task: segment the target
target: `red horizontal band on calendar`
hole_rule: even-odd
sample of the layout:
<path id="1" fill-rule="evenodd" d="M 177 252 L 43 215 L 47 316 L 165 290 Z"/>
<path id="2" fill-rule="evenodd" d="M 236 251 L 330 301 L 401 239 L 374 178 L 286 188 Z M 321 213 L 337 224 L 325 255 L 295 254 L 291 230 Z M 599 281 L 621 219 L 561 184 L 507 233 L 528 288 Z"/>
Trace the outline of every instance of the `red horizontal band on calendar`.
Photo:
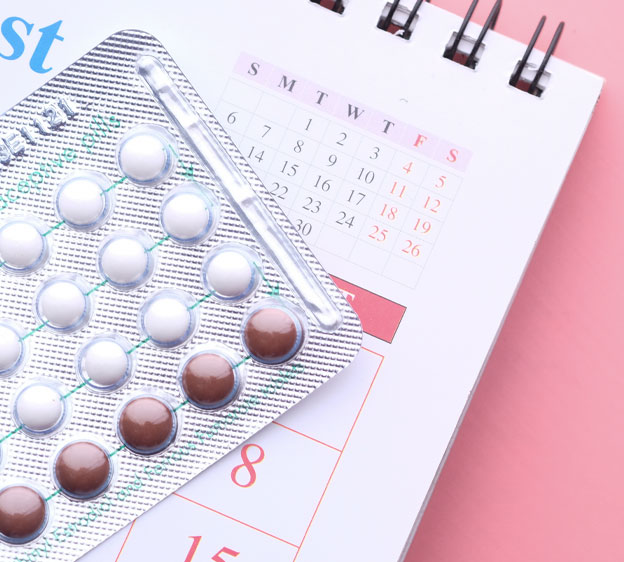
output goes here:
<path id="1" fill-rule="evenodd" d="M 332 275 L 331 278 L 343 293 L 361 320 L 363 331 L 387 343 L 391 343 L 403 317 L 406 307 Z"/>
<path id="2" fill-rule="evenodd" d="M 389 141 L 394 142 L 425 157 L 460 171 L 466 171 L 472 155 L 470 150 L 403 122 L 393 117 L 365 106 L 354 100 L 345 97 L 318 84 L 313 83 L 287 70 L 281 69 L 250 54 L 242 53 L 235 66 L 235 72 L 250 81 L 259 84 L 328 114 L 333 117 L 350 123 Z"/>

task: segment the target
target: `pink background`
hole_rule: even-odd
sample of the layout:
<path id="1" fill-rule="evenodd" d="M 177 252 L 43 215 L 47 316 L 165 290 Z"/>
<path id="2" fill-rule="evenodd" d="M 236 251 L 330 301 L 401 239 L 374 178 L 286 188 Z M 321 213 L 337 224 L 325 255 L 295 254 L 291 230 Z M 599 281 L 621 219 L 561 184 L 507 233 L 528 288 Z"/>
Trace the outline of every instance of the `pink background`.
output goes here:
<path id="1" fill-rule="evenodd" d="M 597 110 L 510 313 L 409 552 L 407 562 L 537 562 L 624 561 L 624 265 L 624 84 L 620 43 L 623 37 L 624 9 L 613 0 L 505 0 L 496 30 L 526 43 L 542 13 L 550 17 L 538 47 L 544 51 L 559 19 L 568 22 L 556 56 L 604 76 L 608 80 Z M 470 0 L 433 0 L 438 5 L 463 15 Z M 481 0 L 475 19 L 482 24 L 494 0 Z"/>

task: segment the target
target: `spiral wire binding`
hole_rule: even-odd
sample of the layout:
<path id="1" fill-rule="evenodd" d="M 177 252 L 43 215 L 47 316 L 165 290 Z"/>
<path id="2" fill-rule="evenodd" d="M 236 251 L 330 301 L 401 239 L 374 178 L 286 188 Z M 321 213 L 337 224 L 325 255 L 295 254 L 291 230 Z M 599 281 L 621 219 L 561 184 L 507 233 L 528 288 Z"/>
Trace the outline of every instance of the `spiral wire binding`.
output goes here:
<path id="1" fill-rule="evenodd" d="M 326 0 L 309 0 L 313 3 L 318 4 L 328 9 L 333 12 L 341 14 L 345 11 L 345 5 L 344 0 L 334 0 L 332 5 L 328 7 L 329 2 Z"/>
<path id="2" fill-rule="evenodd" d="M 540 81 L 546 71 L 546 67 L 558 44 L 565 26 L 565 22 L 560 22 L 538 69 L 533 79 L 526 89 L 527 93 L 539 97 L 543 93 L 543 89 L 540 85 Z M 510 79 L 509 84 L 514 87 L 523 90 L 524 81 L 521 81 L 522 73 L 526 67 L 530 56 L 542 31 L 546 21 L 546 16 L 542 16 L 522 58 Z"/>
<path id="3" fill-rule="evenodd" d="M 510 85 L 534 96 L 540 97 L 545 89 L 540 83 L 544 75 L 548 75 L 546 68 L 555 51 L 565 27 L 565 21 L 559 23 L 547 50 L 531 82 L 523 80 L 522 75 L 524 70 L 529 66 L 529 59 L 546 22 L 546 16 L 542 16 L 521 59 L 518 63 L 509 80 Z M 494 29 L 502 8 L 502 0 L 497 0 L 493 6 L 469 54 L 459 52 L 459 47 L 477 6 L 479 0 L 473 0 L 458 30 L 454 35 L 452 43 L 446 47 L 443 57 L 473 69 L 475 69 L 479 59 L 479 52 L 488 31 Z M 385 16 L 380 17 L 377 27 L 388 32 L 393 25 L 398 28 L 394 34 L 408 40 L 411 35 L 411 27 L 423 2 L 428 0 L 416 0 L 403 25 L 397 24 L 393 19 L 401 4 L 401 0 L 393 0 L 388 12 Z M 345 6 L 345 0 L 326 0 L 308 0 L 340 14 L 344 12 Z"/>
<path id="4" fill-rule="evenodd" d="M 458 59 L 458 49 L 461 41 L 465 34 L 466 29 L 471 19 L 479 0 L 473 0 L 459 29 L 451 46 L 446 48 L 443 55 L 446 58 L 452 60 L 470 68 L 474 69 L 478 61 L 477 58 L 478 52 L 489 29 L 494 29 L 502 6 L 502 0 L 497 0 L 489 14 L 485 23 L 469 55 L 463 61 L 463 57 Z"/>
<path id="5" fill-rule="evenodd" d="M 404 24 L 401 26 L 397 25 L 398 29 L 394 34 L 408 40 L 411 35 L 411 27 L 424 0 L 417 0 L 414 6 L 409 13 Z M 385 31 L 389 31 L 390 26 L 393 22 L 393 18 L 400 4 L 401 0 L 393 0 L 393 1 L 386 16 L 381 18 L 377 26 L 379 28 Z M 430 0 L 425 1 L 430 2 Z"/>

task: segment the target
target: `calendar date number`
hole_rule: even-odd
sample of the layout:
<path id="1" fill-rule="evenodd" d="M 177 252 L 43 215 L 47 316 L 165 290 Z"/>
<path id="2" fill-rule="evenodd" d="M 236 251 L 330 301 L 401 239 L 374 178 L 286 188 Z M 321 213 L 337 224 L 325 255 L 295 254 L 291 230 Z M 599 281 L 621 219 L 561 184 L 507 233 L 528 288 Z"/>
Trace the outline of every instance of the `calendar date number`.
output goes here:
<path id="1" fill-rule="evenodd" d="M 303 236 L 308 236 L 312 233 L 313 228 L 311 224 L 306 222 L 301 219 L 297 219 L 296 223 L 295 225 L 299 233 Z"/>
<path id="2" fill-rule="evenodd" d="M 363 167 L 361 167 L 359 172 L 357 178 L 360 181 L 364 182 L 364 183 L 369 185 L 374 181 L 375 177 L 375 172 L 372 170 L 368 170 Z"/>
<path id="3" fill-rule="evenodd" d="M 405 240 L 405 244 L 402 248 L 402 253 L 406 254 L 411 257 L 416 258 L 421 255 L 421 245 L 414 242 L 408 239 L 409 240 Z"/>
<path id="4" fill-rule="evenodd" d="M 427 197 L 423 205 L 423 208 L 434 214 L 438 214 L 440 209 L 441 204 L 441 200 L 431 196 L 427 196 Z"/>
<path id="5" fill-rule="evenodd" d="M 368 237 L 380 243 L 385 242 L 388 236 L 388 229 L 382 229 L 381 227 L 374 225 L 371 231 L 368 235 Z"/>
<path id="6" fill-rule="evenodd" d="M 215 554 L 214 554 L 210 560 L 216 562 L 225 562 L 239 556 L 240 552 L 234 550 L 224 546 Z M 184 562 L 193 562 L 199 546 L 203 537 L 201 536 L 190 536 L 192 543 Z M 228 556 L 227 560 L 224 556 Z"/>
<path id="7" fill-rule="evenodd" d="M 283 184 L 277 182 L 273 182 L 269 191 L 274 197 L 278 199 L 285 200 L 287 195 L 289 191 L 289 187 Z"/>
<path id="8" fill-rule="evenodd" d="M 348 197 L 347 200 L 350 203 L 352 203 L 357 206 L 361 204 L 364 200 L 366 198 L 366 194 L 360 191 L 355 190 L 351 189 Z"/>
<path id="9" fill-rule="evenodd" d="M 432 225 L 430 221 L 423 220 L 422 218 L 418 218 L 415 223 L 413 229 L 416 232 L 420 234 L 427 234 L 431 231 Z"/>
<path id="10" fill-rule="evenodd" d="M 320 189 L 325 192 L 328 192 L 331 188 L 332 187 L 331 183 L 331 179 L 324 178 L 320 175 L 317 175 L 316 182 L 315 180 L 314 187 Z"/>
<path id="11" fill-rule="evenodd" d="M 391 206 L 387 204 L 384 204 L 382 210 L 380 214 L 380 216 L 385 218 L 388 220 L 393 221 L 397 219 L 398 213 L 399 212 L 397 207 Z"/>
<path id="12" fill-rule="evenodd" d="M 350 229 L 354 226 L 355 216 L 349 216 L 346 212 L 342 211 L 340 211 L 338 217 L 335 222 L 341 226 L 345 226 L 349 229 Z"/>
<path id="13" fill-rule="evenodd" d="M 316 200 L 311 197 L 306 197 L 305 202 L 302 206 L 303 209 L 313 214 L 319 213 L 321 209 L 322 203 L 320 200 Z"/>
<path id="14" fill-rule="evenodd" d="M 280 171 L 283 174 L 290 177 L 296 176 L 297 173 L 299 168 L 299 164 L 295 163 L 292 163 L 287 160 L 285 161 L 284 161 L 283 165 Z"/>

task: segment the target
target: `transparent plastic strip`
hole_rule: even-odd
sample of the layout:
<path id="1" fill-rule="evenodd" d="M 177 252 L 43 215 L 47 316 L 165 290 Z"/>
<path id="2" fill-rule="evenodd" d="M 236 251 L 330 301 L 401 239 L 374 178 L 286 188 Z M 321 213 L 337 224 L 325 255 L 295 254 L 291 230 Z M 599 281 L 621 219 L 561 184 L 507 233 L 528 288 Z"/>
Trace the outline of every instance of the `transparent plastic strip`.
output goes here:
<path id="1" fill-rule="evenodd" d="M 228 200 L 291 286 L 318 325 L 324 330 L 330 332 L 336 331 L 342 325 L 342 315 L 309 266 L 286 234 L 279 226 L 269 211 L 206 122 L 200 117 L 174 83 L 160 61 L 151 55 L 142 55 L 137 60 L 136 69 L 163 110 L 207 170 L 215 180 Z"/>

